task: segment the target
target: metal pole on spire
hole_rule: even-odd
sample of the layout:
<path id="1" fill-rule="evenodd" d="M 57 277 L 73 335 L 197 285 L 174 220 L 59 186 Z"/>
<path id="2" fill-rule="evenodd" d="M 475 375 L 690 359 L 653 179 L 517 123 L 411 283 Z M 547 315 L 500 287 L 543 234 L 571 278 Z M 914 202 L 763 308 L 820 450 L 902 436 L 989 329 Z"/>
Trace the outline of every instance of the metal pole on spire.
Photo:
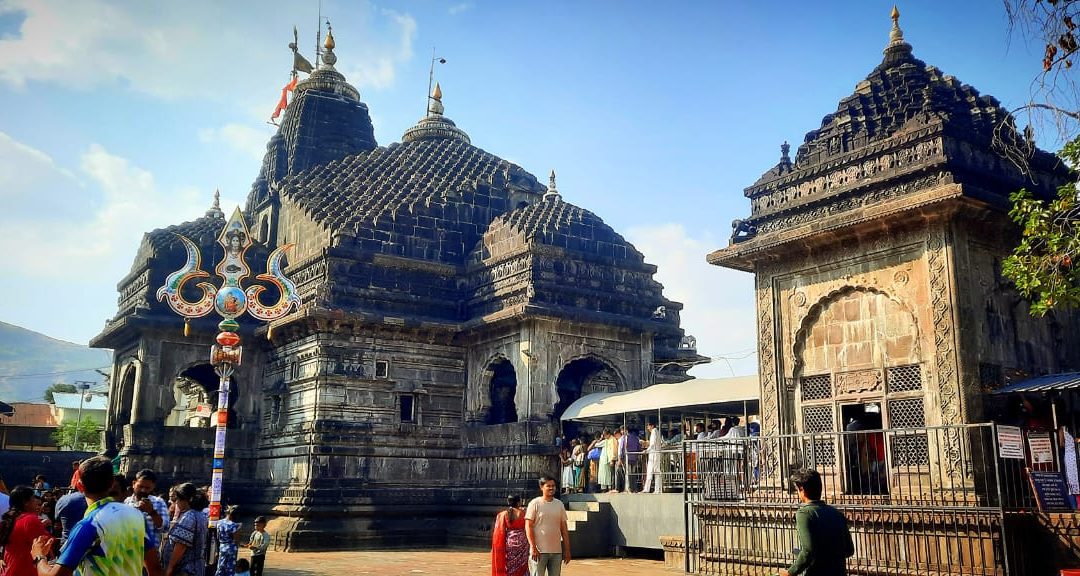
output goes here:
<path id="1" fill-rule="evenodd" d="M 424 114 L 427 115 L 432 95 L 432 91 L 434 67 L 436 61 L 441 64 L 445 64 L 447 59 L 436 57 L 436 50 L 433 45 L 432 51 L 432 55 L 429 72 L 429 80 L 426 97 Z"/>
<path id="2" fill-rule="evenodd" d="M 318 16 L 316 30 L 316 37 L 315 53 L 316 55 L 315 66 L 316 70 L 320 66 L 321 52 L 321 28 L 322 24 L 321 7 L 321 0 L 319 0 L 318 9 Z"/>

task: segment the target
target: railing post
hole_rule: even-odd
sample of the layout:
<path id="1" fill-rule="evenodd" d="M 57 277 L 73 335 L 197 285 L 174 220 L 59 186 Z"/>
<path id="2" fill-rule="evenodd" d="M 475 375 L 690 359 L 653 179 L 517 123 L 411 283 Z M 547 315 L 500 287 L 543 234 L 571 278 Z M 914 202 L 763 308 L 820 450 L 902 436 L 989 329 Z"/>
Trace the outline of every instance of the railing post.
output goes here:
<path id="1" fill-rule="evenodd" d="M 690 529 L 688 488 L 688 478 L 686 444 L 686 440 L 684 439 L 680 442 L 681 452 L 682 484 L 683 504 L 684 540 L 684 573 L 690 573 L 691 536 Z"/>
<path id="2" fill-rule="evenodd" d="M 992 454 L 989 456 L 993 459 L 994 465 L 996 490 L 997 496 L 997 509 L 999 514 L 1001 535 L 1001 548 L 1003 568 L 1003 572 L 1005 576 L 1009 576 L 1010 572 L 1010 567 L 1008 557 L 1008 551 L 1009 545 L 1007 541 L 1009 536 L 1005 523 L 1005 503 L 1003 498 L 998 441 L 997 428 L 996 423 L 989 423 L 989 428 L 991 435 Z"/>

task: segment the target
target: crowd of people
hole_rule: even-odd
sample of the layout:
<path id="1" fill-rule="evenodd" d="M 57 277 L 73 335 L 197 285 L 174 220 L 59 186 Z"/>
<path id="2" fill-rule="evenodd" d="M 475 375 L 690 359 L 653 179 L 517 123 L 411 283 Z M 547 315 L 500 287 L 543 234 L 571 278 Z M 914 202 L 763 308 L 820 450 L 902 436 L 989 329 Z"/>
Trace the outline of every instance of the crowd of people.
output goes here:
<path id="1" fill-rule="evenodd" d="M 0 576 L 67 576 L 71 574 L 122 576 L 261 576 L 267 549 L 271 541 L 265 517 L 257 517 L 246 544 L 237 539 L 242 526 L 236 522 L 237 507 L 227 507 L 225 517 L 210 528 L 208 488 L 188 483 L 177 484 L 165 492 L 158 490 L 158 475 L 151 469 L 140 470 L 132 479 L 115 473 L 112 461 L 101 455 L 75 463 L 69 486 L 54 489 L 43 475 L 36 476 L 31 486 L 17 486 L 9 491 L 0 478 L 0 548 L 3 552 Z M 250 550 L 250 558 L 238 558 L 240 547 Z"/>
<path id="2" fill-rule="evenodd" d="M 696 423 L 688 420 L 681 425 L 670 428 L 665 439 L 655 419 L 647 419 L 644 436 L 632 425 L 603 429 L 591 437 L 560 439 L 560 460 L 561 466 L 560 483 L 563 493 L 611 493 L 662 492 L 663 461 L 671 456 L 662 454 L 663 448 L 673 448 L 685 440 L 735 439 L 760 435 L 760 426 L 756 421 L 743 426 L 739 416 L 729 416 L 708 422 L 700 421 Z"/>

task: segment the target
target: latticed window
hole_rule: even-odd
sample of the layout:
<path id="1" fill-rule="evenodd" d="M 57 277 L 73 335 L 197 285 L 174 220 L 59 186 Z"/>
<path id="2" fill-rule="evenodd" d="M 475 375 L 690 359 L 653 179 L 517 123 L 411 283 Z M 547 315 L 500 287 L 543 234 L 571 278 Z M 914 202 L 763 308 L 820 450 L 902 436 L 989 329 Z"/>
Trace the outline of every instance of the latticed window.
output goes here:
<path id="1" fill-rule="evenodd" d="M 887 369 L 887 379 L 888 389 L 890 393 L 901 392 L 910 392 L 922 390 L 921 366 L 917 364 L 893 367 Z"/>
<path id="2" fill-rule="evenodd" d="M 832 398 L 832 380 L 830 374 L 803 376 L 800 381 L 801 387 L 801 397 L 802 401 L 821 400 Z"/>
<path id="3" fill-rule="evenodd" d="M 835 431 L 835 423 L 833 415 L 833 405 L 803 406 L 803 431 L 807 433 L 827 433 Z M 832 436 L 809 439 L 809 443 L 805 448 L 808 452 L 804 455 L 808 464 L 814 466 L 833 466 L 836 462 L 836 451 Z"/>
<path id="4" fill-rule="evenodd" d="M 925 415 L 923 397 L 888 400 L 889 426 L 896 431 L 891 438 L 893 466 L 912 466 L 925 465 L 929 463 L 928 441 L 925 429 Z M 904 429 L 923 429 L 908 431 Z"/>

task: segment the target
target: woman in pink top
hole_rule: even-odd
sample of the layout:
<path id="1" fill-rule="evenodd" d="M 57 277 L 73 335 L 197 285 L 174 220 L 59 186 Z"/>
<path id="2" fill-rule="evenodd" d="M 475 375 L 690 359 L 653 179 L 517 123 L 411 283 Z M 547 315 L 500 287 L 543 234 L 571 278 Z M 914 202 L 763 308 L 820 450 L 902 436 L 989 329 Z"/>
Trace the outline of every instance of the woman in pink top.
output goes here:
<path id="1" fill-rule="evenodd" d="M 0 576 L 37 576 L 37 571 L 30 551 L 33 540 L 40 536 L 49 536 L 41 520 L 42 502 L 34 493 L 32 487 L 18 486 L 10 493 L 10 508 L 0 519 L 0 545 L 3 549 L 4 568 L 0 572 Z"/>

